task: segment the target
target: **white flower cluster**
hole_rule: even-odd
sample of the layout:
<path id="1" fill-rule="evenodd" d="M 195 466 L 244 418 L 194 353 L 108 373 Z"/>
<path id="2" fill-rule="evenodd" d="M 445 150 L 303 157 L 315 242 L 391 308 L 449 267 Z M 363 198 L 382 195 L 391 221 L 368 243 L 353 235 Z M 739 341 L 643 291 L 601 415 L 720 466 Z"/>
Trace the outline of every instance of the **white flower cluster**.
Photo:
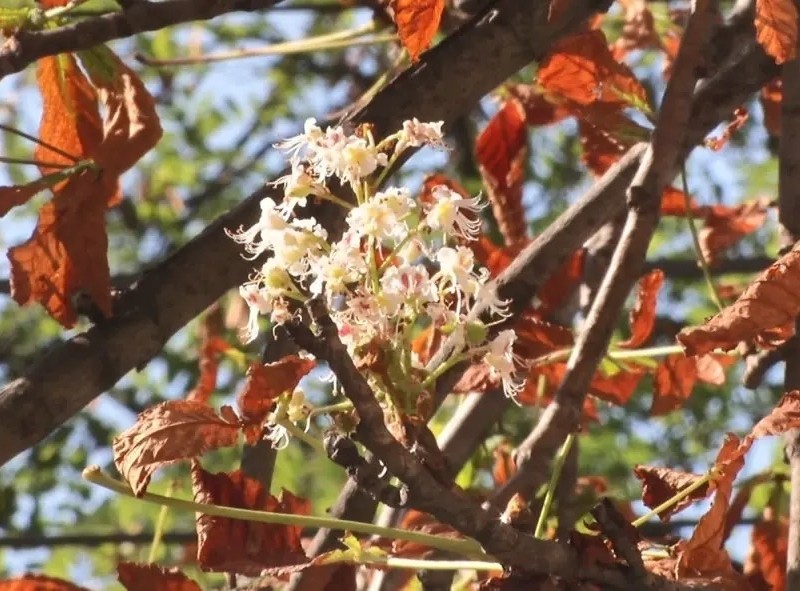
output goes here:
<path id="1" fill-rule="evenodd" d="M 513 355 L 514 331 L 503 331 L 493 342 L 485 343 L 485 330 L 465 330 L 476 322 L 467 316 L 478 301 L 501 318 L 507 315 L 506 302 L 500 301 L 488 287 L 489 271 L 476 265 L 472 251 L 462 244 L 477 238 L 481 227 L 479 212 L 486 205 L 477 198 L 466 198 L 444 185 L 434 187 L 425 203 L 417 203 L 405 188 L 377 189 L 401 154 L 410 147 L 430 146 L 443 147 L 442 123 L 422 123 L 415 119 L 405 122 L 401 130 L 376 144 L 367 126 L 348 136 L 340 126 L 322 130 L 312 118 L 305 122 L 304 132 L 277 145 L 290 155 L 291 173 L 274 182 L 283 188 L 284 197 L 280 205 L 268 197 L 261 202 L 261 217 L 254 226 L 228 234 L 254 259 L 268 250 L 273 254 L 239 291 L 251 310 L 244 339 L 249 342 L 258 335 L 258 317 L 267 315 L 275 324 L 289 319 L 299 303 L 311 296 L 325 296 L 343 341 L 352 352 L 375 340 L 410 350 L 411 333 L 424 322 L 463 336 L 459 359 L 483 358 L 495 376 L 502 379 L 507 395 L 515 395 L 523 385 L 515 377 L 517 358 Z M 298 218 L 295 209 L 306 205 L 308 198 L 331 201 L 347 209 L 346 228 L 340 240 L 329 242 L 327 232 L 312 218 Z M 342 198 L 329 189 L 330 177 L 354 193 L 355 203 Z"/>

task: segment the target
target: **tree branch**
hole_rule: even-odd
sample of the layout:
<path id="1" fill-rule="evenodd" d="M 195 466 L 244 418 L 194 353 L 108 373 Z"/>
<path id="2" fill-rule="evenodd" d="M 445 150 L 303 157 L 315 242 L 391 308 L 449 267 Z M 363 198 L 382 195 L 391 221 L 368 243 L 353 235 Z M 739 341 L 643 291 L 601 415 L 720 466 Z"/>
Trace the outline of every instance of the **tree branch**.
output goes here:
<path id="1" fill-rule="evenodd" d="M 243 260 L 239 248 L 224 234 L 224 229 L 249 224 L 258 217 L 259 203 L 264 197 L 281 198 L 276 190 L 264 187 L 251 195 L 238 206 L 215 221 L 200 235 L 141 278 L 116 304 L 117 316 L 57 346 L 26 373 L 0 391 L 0 414 L 5 422 L 0 432 L 0 466 L 49 434 L 132 369 L 142 367 L 159 352 L 170 337 L 228 289 L 246 280 L 253 263 Z M 420 61 L 399 75 L 363 109 L 346 117 L 350 123 L 372 121 L 380 131 L 399 129 L 403 120 L 415 117 L 425 121 L 444 120 L 447 124 L 468 113 L 481 97 L 532 60 L 544 55 L 553 41 L 575 29 L 597 7 L 589 0 L 571 2 L 568 12 L 556 25 L 548 24 L 548 1 L 537 0 L 533 7 L 528 0 L 497 0 L 489 11 L 476 17 L 421 57 Z M 211 1 L 171 0 L 154 4 L 158 7 L 174 2 L 205 6 Z M 322 222 L 332 218 L 314 207 L 310 213 Z M 48 32 L 71 40 L 73 35 L 57 31 Z M 61 42 L 56 51 L 77 49 Z M 225 6 L 251 6 L 242 0 Z"/>
<path id="2" fill-rule="evenodd" d="M 89 49 L 97 45 L 113 40 L 129 37 L 138 33 L 160 30 L 170 26 L 196 21 L 207 20 L 232 12 L 251 12 L 272 8 L 279 0 L 231 0 L 224 2 L 217 0 L 172 0 L 158 1 L 141 0 L 130 4 L 120 11 L 84 19 L 74 24 L 48 30 L 36 31 L 18 30 L 0 50 L 0 80 L 7 75 L 19 72 L 42 57 Z"/>
<path id="3" fill-rule="evenodd" d="M 711 25 L 711 13 L 708 0 L 697 0 L 696 7 L 685 30 L 673 73 L 666 90 L 651 144 L 643 156 L 628 193 L 628 215 L 606 275 L 599 289 L 567 364 L 567 372 L 555 395 L 555 401 L 546 408 L 536 427 L 516 451 L 517 472 L 491 500 L 496 507 L 503 507 L 516 492 L 529 497 L 547 478 L 551 460 L 567 435 L 577 430 L 586 393 L 600 361 L 605 354 L 620 312 L 631 289 L 640 275 L 648 246 L 658 222 L 660 202 L 664 187 L 671 183 L 677 170 L 690 121 L 692 93 L 697 80 L 696 68 Z"/>
<path id="4" fill-rule="evenodd" d="M 800 239 L 800 60 L 796 59 L 783 65 L 782 78 L 781 133 L 779 147 L 779 237 L 783 253 L 789 251 Z M 790 465 L 791 489 L 789 509 L 789 525 L 785 588 L 790 589 L 800 588 L 800 429 L 793 429 L 785 435 L 785 450 Z M 786 362 L 784 380 L 785 392 L 800 389 L 800 339 L 797 335 L 800 328 L 800 317 L 795 321 L 795 336 L 787 342 L 783 350 Z"/>

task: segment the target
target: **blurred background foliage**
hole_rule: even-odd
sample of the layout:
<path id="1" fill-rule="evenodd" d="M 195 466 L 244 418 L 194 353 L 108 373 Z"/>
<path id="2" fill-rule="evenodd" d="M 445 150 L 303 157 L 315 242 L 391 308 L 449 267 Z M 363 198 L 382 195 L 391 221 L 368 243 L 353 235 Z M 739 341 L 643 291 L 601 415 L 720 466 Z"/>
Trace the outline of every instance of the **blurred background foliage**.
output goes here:
<path id="1" fill-rule="evenodd" d="M 108 215 L 110 266 L 121 288 L 197 235 L 209 222 L 278 174 L 285 163 L 272 148 L 273 142 L 298 132 L 307 116 L 326 120 L 351 104 L 402 57 L 394 44 L 366 45 L 344 49 L 174 67 L 135 65 L 135 54 L 162 59 L 253 47 L 355 28 L 371 19 L 370 8 L 319 1 L 295 6 L 290 1 L 269 12 L 227 16 L 214 21 L 175 27 L 114 44 L 114 50 L 136 68 L 156 99 L 165 134 L 158 146 L 124 179 L 125 201 Z M 80 480 L 81 469 L 93 462 L 113 471 L 110 448 L 113 436 L 133 423 L 136 413 L 159 401 L 183 397 L 198 379 L 199 330 L 196 321 L 177 334 L 147 367 L 126 377 L 48 439 L 0 469 L 0 575 L 33 570 L 64 577 L 89 587 L 109 588 L 116 560 L 146 559 L 159 508 L 94 489 Z M 580 440 L 580 474 L 606 477 L 611 495 L 636 501 L 641 491 L 630 470 L 637 462 L 704 471 L 727 430 L 744 431 L 770 408 L 781 392 L 782 371 L 775 367 L 755 392 L 741 388 L 741 363 L 729 370 L 726 387 L 697 386 L 685 409 L 660 418 L 650 418 L 651 380 L 645 378 L 626 408 L 601 407 L 601 422 L 589 426 Z M 688 181 L 696 198 L 703 204 L 733 204 L 762 195 L 775 196 L 778 169 L 757 100 L 748 105 L 751 120 L 719 154 L 699 148 L 688 163 Z M 540 232 L 593 182 L 581 163 L 575 122 L 531 130 L 525 201 L 532 233 Z M 20 309 L 9 297 L 7 283 L 0 297 L 0 378 L 4 383 L 18 376 L 52 345 L 88 327 L 84 324 L 66 333 L 38 307 Z M 424 173 L 442 171 L 477 193 L 482 185 L 473 156 L 474 139 L 497 106 L 490 96 L 454 126 L 449 154 L 418 153 L 401 172 L 401 181 L 418 188 Z M 279 453 L 273 489 L 286 488 L 313 501 L 313 512 L 322 514 L 340 492 L 344 477 L 338 468 L 303 444 L 295 443 Z M 668 275 L 657 314 L 672 328 L 700 321 L 715 312 L 701 281 Z M 513 406 L 460 476 L 459 485 L 482 487 L 490 483 L 493 447 L 504 441 L 519 442 L 529 431 L 537 411 Z M 34 134 L 38 126 L 40 104 L 32 68 L 0 81 L 0 122 Z M 177 538 L 194 530 L 192 514 L 169 512 L 165 531 L 178 537 L 159 546 L 158 561 L 182 566 L 190 576 L 208 586 L 219 580 L 194 569 L 192 542 Z M 650 258 L 695 259 L 685 219 L 664 219 L 651 249 Z M 44 195 L 0 220 L 0 245 L 4 250 L 28 237 Z M 655 97 L 663 90 L 661 56 L 637 50 L 627 60 Z M 775 255 L 777 248 L 775 219 L 730 251 L 729 256 Z M 53 546 L 51 538 L 64 535 L 145 534 L 139 543 Z M 230 402 L 240 386 L 244 372 L 232 359 L 223 358 L 214 403 Z M 191 494 L 186 466 L 163 470 L 150 489 L 163 494 L 176 482 L 171 494 Z M 783 464 L 775 441 L 758 445 L 747 467 L 750 473 Z M 226 339 L 235 344 L 243 307 L 232 293 L 221 302 L 227 316 Z M 4 155 L 26 158 L 32 147 L 15 134 L 0 134 Z M 241 450 L 230 450 L 209 457 L 206 468 L 229 471 L 238 467 Z M 31 166 L 1 165 L 2 184 L 25 182 L 36 174 Z M 613 7 L 605 26 L 611 41 L 620 29 L 620 12 Z M 746 528 L 739 528 L 731 543 L 734 556 L 742 559 Z M 440 428 L 459 400 L 451 400 L 433 424 Z M 754 494 L 751 512 L 759 512 L 769 494 Z M 329 402 L 329 392 L 314 390 L 313 402 Z M 531 82 L 533 67 L 517 74 L 515 81 Z M 749 276 L 724 276 L 725 283 L 743 283 Z M 0 260 L 0 278 L 8 277 L 8 264 Z M 85 10 L 108 9 L 94 0 Z M 245 350 L 257 357 L 258 342 Z"/>

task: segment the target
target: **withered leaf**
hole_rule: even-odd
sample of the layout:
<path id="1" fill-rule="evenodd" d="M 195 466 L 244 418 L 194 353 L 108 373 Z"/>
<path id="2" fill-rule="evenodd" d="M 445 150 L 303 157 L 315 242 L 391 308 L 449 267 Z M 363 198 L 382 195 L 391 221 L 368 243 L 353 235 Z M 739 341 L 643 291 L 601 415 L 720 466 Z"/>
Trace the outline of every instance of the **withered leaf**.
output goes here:
<path id="1" fill-rule="evenodd" d="M 17 578 L 0 581 L 0 591 L 88 591 L 87 589 L 61 579 L 44 575 L 39 575 L 27 574 Z"/>
<path id="2" fill-rule="evenodd" d="M 631 329 L 631 338 L 619 343 L 619 347 L 636 348 L 641 347 L 650 336 L 655 322 L 655 316 L 657 296 L 664 282 L 664 275 L 662 270 L 654 269 L 639 280 L 635 303 L 629 314 L 629 322 Z"/>
<path id="3" fill-rule="evenodd" d="M 594 29 L 568 37 L 556 43 L 550 55 L 541 63 L 538 73 L 539 82 L 545 90 L 558 94 L 580 105 L 589 105 L 595 103 L 602 103 L 623 107 L 633 104 L 647 102 L 647 93 L 629 67 L 615 60 L 609 49 L 605 36 L 601 30 Z"/>
<path id="4" fill-rule="evenodd" d="M 306 563 L 307 559 L 301 547 L 301 527 L 262 523 L 200 514 L 195 518 L 198 537 L 198 562 L 203 570 L 238 573 L 250 576 L 258 576 L 262 570 L 272 567 Z M 240 469 L 229 473 L 208 473 L 196 462 L 192 464 L 192 479 L 195 502 L 263 511 L 293 514 L 308 514 L 310 503 L 284 490 L 279 499 L 269 494 L 260 482 L 246 476 Z"/>
<path id="5" fill-rule="evenodd" d="M 527 152 L 525 111 L 516 99 L 509 98 L 502 106 L 476 140 L 476 155 L 487 189 L 494 216 L 497 221 L 507 245 L 512 245 L 524 239 L 526 231 L 524 210 L 522 204 L 523 163 Z"/>
<path id="6" fill-rule="evenodd" d="M 727 307 L 701 326 L 683 329 L 677 338 L 688 355 L 701 355 L 717 349 L 729 350 L 735 348 L 739 341 L 750 341 L 776 331 L 782 336 L 787 337 L 791 335 L 791 328 L 786 325 L 792 325 L 800 310 L 800 246 L 796 246 L 789 252 L 780 258 L 756 279 L 732 305 Z"/>
<path id="7" fill-rule="evenodd" d="M 309 373 L 317 365 L 314 360 L 305 359 L 295 355 L 289 355 L 276 362 L 264 364 L 258 363 L 251 364 L 247 373 L 247 379 L 244 387 L 237 397 L 237 405 L 244 423 L 250 425 L 259 425 L 274 408 L 276 399 L 284 392 L 294 390 L 302 377 Z"/>
<path id="8" fill-rule="evenodd" d="M 653 509 L 674 496 L 682 490 L 698 481 L 703 476 L 677 470 L 641 465 L 634 467 L 634 474 L 642 483 L 642 502 L 649 508 Z M 663 521 L 668 521 L 671 516 L 698 500 L 706 498 L 709 493 L 709 487 L 707 483 L 668 509 L 659 513 L 659 518 Z"/>
<path id="9" fill-rule="evenodd" d="M 153 473 L 161 467 L 183 459 L 198 457 L 211 450 L 236 445 L 241 429 L 238 418 L 230 407 L 225 406 L 220 409 L 221 416 L 203 402 L 181 400 L 164 402 L 149 408 L 139 415 L 135 424 L 127 430 L 114 438 L 113 449 L 115 465 L 138 497 L 144 494 Z"/>
<path id="10" fill-rule="evenodd" d="M 129 562 L 121 562 L 117 564 L 118 579 L 127 591 L 201 591 L 201 587 L 178 569 L 161 567 L 155 564 L 140 564 Z"/>
<path id="11" fill-rule="evenodd" d="M 756 37 L 768 55 L 774 58 L 778 65 L 796 58 L 798 9 L 793 0 L 756 0 L 756 15 L 755 19 Z"/>
<path id="12" fill-rule="evenodd" d="M 414 63 L 418 60 L 420 54 L 429 48 L 439 26 L 445 5 L 445 0 L 393 0 L 392 6 L 400 40 Z"/>

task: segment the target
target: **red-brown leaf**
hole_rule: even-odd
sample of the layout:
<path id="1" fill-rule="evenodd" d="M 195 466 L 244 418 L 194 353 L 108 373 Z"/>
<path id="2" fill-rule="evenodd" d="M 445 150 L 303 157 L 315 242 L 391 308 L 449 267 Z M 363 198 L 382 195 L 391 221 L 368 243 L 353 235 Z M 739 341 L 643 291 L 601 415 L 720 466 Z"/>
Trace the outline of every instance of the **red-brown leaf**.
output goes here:
<path id="1" fill-rule="evenodd" d="M 581 119 L 579 126 L 580 141 L 582 149 L 581 160 L 594 175 L 601 176 L 626 153 L 632 143 L 619 138 L 603 127 Z"/>
<path id="2" fill-rule="evenodd" d="M 574 344 L 574 338 L 572 332 L 569 328 L 542 320 L 536 314 L 523 314 L 513 327 L 516 334 L 515 353 L 527 360 L 532 360 L 558 349 L 564 349 L 570 347 Z"/>
<path id="3" fill-rule="evenodd" d="M 102 48 L 96 50 L 100 58 L 106 62 L 102 68 L 93 67 L 93 62 L 87 53 L 84 63 L 93 83 L 97 87 L 100 103 L 105 107 L 106 113 L 103 123 L 103 139 L 100 150 L 94 155 L 95 161 L 105 170 L 118 176 L 136 164 L 149 150 L 153 148 L 161 137 L 162 131 L 153 98 L 138 75 L 129 68 L 111 51 Z M 113 74 L 109 74 L 107 64 L 113 65 Z"/>
<path id="4" fill-rule="evenodd" d="M 215 335 L 211 335 L 204 339 L 201 350 L 200 361 L 199 359 L 200 375 L 197 386 L 186 395 L 186 400 L 201 402 L 207 404 L 216 387 L 219 364 L 221 355 L 231 348 L 230 344 L 222 338 Z"/>
<path id="5" fill-rule="evenodd" d="M 607 376 L 601 372 L 597 372 L 594 376 L 590 385 L 589 393 L 598 398 L 616 405 L 623 406 L 629 401 L 639 383 L 646 372 L 644 368 L 634 365 L 629 365 L 628 367 L 612 375 Z"/>
<path id="6" fill-rule="evenodd" d="M 47 188 L 48 185 L 40 179 L 38 179 L 29 183 L 18 186 L 0 186 L 0 217 L 4 216 L 14 207 L 25 204 L 28 200 L 40 192 Z"/>
<path id="7" fill-rule="evenodd" d="M 655 322 L 655 313 L 657 297 L 664 281 L 664 274 L 660 269 L 655 269 L 641 278 L 639 282 L 635 303 L 629 314 L 629 322 L 631 329 L 631 338 L 619 343 L 619 347 L 637 348 L 643 345 L 650 336 Z"/>
<path id="8" fill-rule="evenodd" d="M 788 549 L 789 532 L 788 521 L 784 518 L 776 516 L 771 508 L 766 509 L 764 519 L 754 525 L 751 538 L 752 548 L 744 567 L 744 574 L 755 588 L 771 591 L 786 591 L 786 568 Z"/>
<path id="9" fill-rule="evenodd" d="M 254 363 L 248 368 L 246 385 L 237 398 L 237 403 L 243 422 L 250 424 L 260 424 L 274 407 L 276 398 L 286 391 L 294 390 L 302 377 L 309 373 L 317 365 L 314 360 L 304 359 L 295 355 L 289 355 L 276 362 L 264 364 Z"/>
<path id="10" fill-rule="evenodd" d="M 797 246 L 774 263 L 756 279 L 735 302 L 713 317 L 703 325 L 682 330 L 676 337 L 688 355 L 701 355 L 719 348 L 726 350 L 734 349 L 739 341 L 751 341 L 759 337 L 772 336 L 775 330 L 778 336 L 790 336 L 791 332 L 787 334 L 784 327 L 792 323 L 800 311 L 800 247 Z"/>
<path id="11" fill-rule="evenodd" d="M 522 187 L 524 164 L 526 153 L 526 126 L 525 113 L 520 103 L 512 98 L 507 100 L 476 140 L 476 155 L 487 189 L 494 214 L 507 245 L 512 245 L 524 239 L 526 231 L 524 210 L 522 206 Z"/>
<path id="12" fill-rule="evenodd" d="M 105 223 L 105 209 L 120 199 L 118 176 L 133 164 L 156 143 L 161 134 L 153 100 L 138 77 L 116 58 L 108 49 L 95 49 L 103 54 L 107 64 L 104 76 L 97 76 L 92 68 L 87 68 L 100 92 L 91 86 L 70 55 L 44 58 L 38 62 L 37 76 L 44 106 L 40 135 L 43 140 L 80 159 L 90 158 L 104 168 L 103 172 L 87 171 L 54 185 L 54 199 L 40 210 L 37 226 L 31 238 L 22 245 L 10 250 L 12 296 L 21 305 L 39 301 L 64 327 L 73 327 L 78 317 L 71 298 L 84 293 L 103 314 L 110 316 L 112 312 Z M 48 162 L 74 164 L 71 160 L 39 145 L 35 153 L 36 158 Z M 105 106 L 106 114 L 101 128 L 97 100 Z M 43 175 L 54 171 L 54 167 L 42 166 Z"/>
<path id="13" fill-rule="evenodd" d="M 45 57 L 37 61 L 37 81 L 42 97 L 43 105 L 42 118 L 40 123 L 39 136 L 43 141 L 80 160 L 92 156 L 96 151 L 102 140 L 102 126 L 97 105 L 97 95 L 96 91 L 81 72 L 74 58 L 69 54 L 62 54 L 58 56 Z M 33 154 L 35 160 L 71 166 L 75 162 L 41 144 L 37 144 Z M 44 166 L 39 168 L 43 174 L 57 172 L 58 168 Z"/>
<path id="14" fill-rule="evenodd" d="M 691 212 L 694 217 L 702 216 L 706 215 L 707 208 L 698 206 L 693 198 L 687 199 L 685 193 L 672 187 L 668 187 L 663 191 L 660 212 L 661 216 L 676 216 L 685 217 L 687 214 L 687 200 L 692 211 Z"/>
<path id="15" fill-rule="evenodd" d="M 526 124 L 530 126 L 543 126 L 553 124 L 573 115 L 572 111 L 562 104 L 564 100 L 560 100 L 554 95 L 549 96 L 545 94 L 534 84 L 518 84 L 508 88 L 508 93 L 521 104 L 525 112 Z"/>
<path id="16" fill-rule="evenodd" d="M 733 112 L 733 117 L 723 130 L 721 136 L 707 138 L 704 143 L 709 148 L 714 151 L 719 151 L 729 142 L 734 133 L 743 127 L 749 117 L 747 110 L 743 107 L 739 107 Z"/>
<path id="17" fill-rule="evenodd" d="M 496 488 L 500 487 L 506 483 L 516 471 L 516 466 L 512 457 L 512 448 L 510 444 L 506 443 L 502 443 L 495 448 L 493 452 L 494 463 L 492 469 L 492 476 Z"/>
<path id="18" fill-rule="evenodd" d="M 558 94 L 580 105 L 603 103 L 620 107 L 627 107 L 633 102 L 647 103 L 646 91 L 630 69 L 625 65 L 615 60 L 609 49 L 605 36 L 601 30 L 595 29 L 566 38 L 556 43 L 550 55 L 541 63 L 538 73 L 539 82 L 545 90 Z"/>
<path id="19" fill-rule="evenodd" d="M 757 40 L 762 46 L 767 54 L 774 58 L 778 65 L 792 60 L 796 57 L 798 9 L 793 0 L 756 0 L 756 12 L 755 23 Z"/>
<path id="20" fill-rule="evenodd" d="M 117 179 L 105 174 L 98 175 L 92 171 L 86 171 L 67 180 L 64 186 L 59 188 L 52 201 L 45 204 L 39 212 L 36 229 L 30 239 L 21 245 L 10 249 L 8 256 L 11 266 L 12 297 L 22 306 L 38 302 L 63 326 L 72 328 L 77 320 L 78 314 L 71 299 L 79 293 L 87 294 L 103 314 L 110 316 L 112 312 L 110 273 L 107 258 L 107 239 L 105 221 L 108 198 L 116 193 Z"/>
<path id="21" fill-rule="evenodd" d="M 654 393 L 651 411 L 652 416 L 661 416 L 682 407 L 690 396 L 697 380 L 697 365 L 695 357 L 688 357 L 682 354 L 674 354 L 666 357 L 657 367 L 654 377 Z"/>
<path id="22" fill-rule="evenodd" d="M 453 539 L 463 539 L 462 535 L 452 527 L 438 521 L 429 514 L 412 509 L 406 513 L 399 527 L 404 530 L 418 532 Z M 392 554 L 398 556 L 406 558 L 423 558 L 429 555 L 432 550 L 429 546 L 416 542 L 397 540 L 392 543 Z"/>
<path id="23" fill-rule="evenodd" d="M 439 27 L 445 4 L 445 0 L 394 0 L 392 7 L 394 11 L 394 20 L 397 26 L 400 39 L 413 61 L 416 62 L 422 52 L 428 49 Z"/>
<path id="24" fill-rule="evenodd" d="M 118 579 L 127 591 L 201 591 L 201 587 L 178 569 L 161 567 L 155 564 L 140 564 L 128 562 L 121 562 L 117 564 Z"/>
<path id="25" fill-rule="evenodd" d="M 161 467 L 183 459 L 197 457 L 211 450 L 237 445 L 241 425 L 231 407 L 222 407 L 219 415 L 204 403 L 188 401 L 167 401 L 151 407 L 140 414 L 132 427 L 113 439 L 114 460 L 118 470 L 128 482 L 136 495 L 140 496 L 145 492 L 153 473 Z"/>
<path id="26" fill-rule="evenodd" d="M 301 527 L 270 524 L 199 514 L 196 519 L 198 539 L 198 562 L 203 570 L 240 573 L 249 576 L 258 576 L 265 568 L 305 563 L 307 559 L 301 547 Z M 308 514 L 310 502 L 283 491 L 280 499 L 271 496 L 257 480 L 248 477 L 240 470 L 229 473 L 208 473 L 195 461 L 192 466 L 192 476 L 194 500 L 199 503 L 212 504 L 254 510 L 292 514 Z"/>
<path id="27" fill-rule="evenodd" d="M 697 572 L 702 573 L 729 572 L 730 564 L 727 554 L 722 547 L 727 530 L 726 518 L 730 504 L 733 482 L 744 464 L 744 457 L 756 440 L 762 437 L 782 434 L 791 429 L 800 427 L 800 391 L 794 391 L 784 395 L 772 412 L 756 424 L 748 435 L 741 440 L 733 434 L 728 435 L 715 461 L 715 466 L 718 476 L 713 482 L 713 487 L 716 491 L 714 502 L 708 513 L 701 518 L 691 538 L 684 548 L 679 565 L 679 572 Z"/>
<path id="28" fill-rule="evenodd" d="M 703 476 L 696 474 L 688 473 L 667 468 L 639 465 L 634 468 L 634 474 L 642 483 L 642 502 L 649 508 L 653 509 L 674 496 L 682 490 L 698 481 Z M 709 487 L 707 483 L 670 508 L 660 513 L 659 518 L 663 521 L 668 521 L 671 516 L 698 500 L 706 498 L 709 493 Z"/>
<path id="29" fill-rule="evenodd" d="M 482 265 L 488 268 L 492 277 L 499 275 L 514 259 L 522 250 L 527 242 L 519 242 L 510 246 L 502 247 L 495 245 L 486 235 L 480 235 L 478 239 L 468 244 L 475 254 L 476 260 Z"/>
<path id="30" fill-rule="evenodd" d="M 734 245 L 745 236 L 761 228 L 765 223 L 771 200 L 767 198 L 760 199 L 732 208 L 724 206 L 715 206 L 707 209 L 705 224 L 699 233 L 699 239 L 703 255 L 710 264 L 717 262 L 724 250 Z"/>

